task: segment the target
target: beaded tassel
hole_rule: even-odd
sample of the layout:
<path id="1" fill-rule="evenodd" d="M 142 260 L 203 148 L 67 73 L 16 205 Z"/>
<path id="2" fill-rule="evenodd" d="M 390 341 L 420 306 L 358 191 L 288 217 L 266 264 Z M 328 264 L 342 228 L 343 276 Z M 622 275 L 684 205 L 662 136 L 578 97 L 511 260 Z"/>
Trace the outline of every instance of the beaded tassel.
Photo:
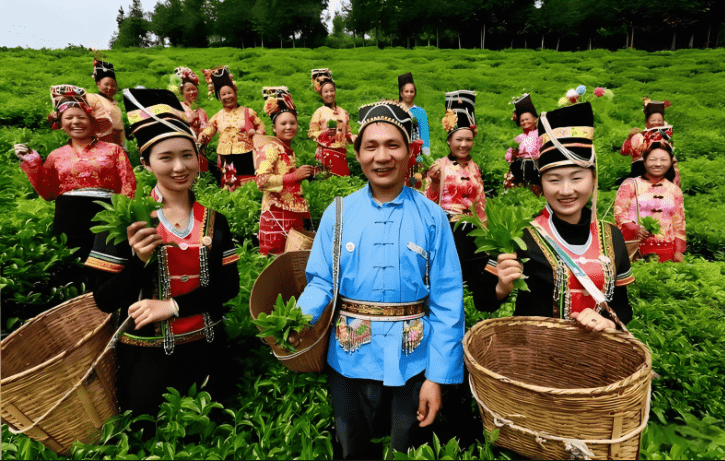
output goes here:
<path id="1" fill-rule="evenodd" d="M 200 286 L 205 287 L 209 285 L 209 277 L 208 254 L 208 247 L 202 245 L 199 251 L 200 263 Z"/>
<path id="2" fill-rule="evenodd" d="M 420 319 L 413 320 L 404 322 L 403 333 L 403 351 L 407 356 L 414 351 L 422 342 L 424 334 L 424 328 Z"/>
<path id="3" fill-rule="evenodd" d="M 615 280 L 613 263 L 610 258 L 605 256 L 601 256 L 600 259 L 601 260 L 603 269 L 605 282 L 604 285 L 604 293 L 607 301 L 612 301 L 615 285 Z"/>
<path id="4" fill-rule="evenodd" d="M 160 299 L 169 299 L 171 296 L 171 288 L 170 283 L 171 279 L 168 264 L 168 255 L 166 247 L 160 246 L 158 253 L 158 272 L 160 288 Z"/>
<path id="5" fill-rule="evenodd" d="M 209 343 L 213 342 L 214 338 L 214 332 L 213 323 L 210 315 L 206 312 L 203 313 L 204 325 L 205 333 L 207 342 Z"/>
<path id="6" fill-rule="evenodd" d="M 174 352 L 175 342 L 172 332 L 171 325 L 171 321 L 167 320 L 163 323 L 164 337 L 164 350 L 166 355 L 170 355 Z"/>

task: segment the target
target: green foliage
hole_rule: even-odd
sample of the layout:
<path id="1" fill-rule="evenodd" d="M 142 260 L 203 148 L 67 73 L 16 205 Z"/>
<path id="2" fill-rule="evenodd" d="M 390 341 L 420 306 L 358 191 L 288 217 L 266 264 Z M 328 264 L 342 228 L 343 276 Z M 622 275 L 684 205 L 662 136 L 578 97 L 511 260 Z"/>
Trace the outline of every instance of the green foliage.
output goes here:
<path id="1" fill-rule="evenodd" d="M 655 218 L 650 216 L 646 216 L 639 219 L 639 224 L 643 226 L 650 234 L 655 235 L 659 234 L 661 230 L 660 222 Z"/>
<path id="2" fill-rule="evenodd" d="M 134 223 L 141 221 L 146 222 L 148 227 L 157 227 L 159 224 L 158 218 L 152 218 L 151 213 L 162 208 L 161 204 L 149 196 L 142 196 L 132 199 L 122 194 L 117 194 L 112 197 L 112 204 L 99 201 L 94 202 L 104 207 L 104 210 L 97 213 L 92 221 L 103 223 L 91 228 L 92 233 L 108 232 L 107 242 L 113 240 L 114 246 L 127 240 L 127 228 Z"/>
<path id="3" fill-rule="evenodd" d="M 312 316 L 303 314 L 301 309 L 296 306 L 296 300 L 293 296 L 286 304 L 280 294 L 277 299 L 273 311 L 269 315 L 263 312 L 258 315 L 257 319 L 252 321 L 260 330 L 256 337 L 263 338 L 272 337 L 276 342 L 276 344 L 289 352 L 295 352 L 299 338 L 299 334 L 312 321 Z"/>
<path id="4" fill-rule="evenodd" d="M 530 219 L 544 204 L 525 188 L 502 193 L 503 174 L 509 169 L 503 154 L 520 131 L 511 121 L 511 97 L 530 92 L 539 111 L 553 109 L 564 91 L 579 84 L 610 87 L 617 96 L 611 102 L 602 97 L 595 107 L 595 145 L 599 159 L 599 214 L 609 220 L 618 180 L 630 171 L 630 160 L 617 153 L 630 128 L 644 126 L 640 103 L 643 95 L 672 101 L 666 120 L 675 126 L 675 141 L 685 196 L 688 254 L 683 264 L 636 262 L 633 268 L 637 282 L 627 288 L 635 313 L 629 329 L 652 350 L 654 368 L 662 377 L 654 381 L 651 420 L 642 442 L 642 456 L 648 459 L 685 458 L 723 458 L 721 432 L 725 424 L 725 398 L 723 394 L 725 267 L 725 249 L 725 187 L 720 183 L 725 163 L 725 136 L 714 127 L 725 126 L 723 99 L 725 84 L 712 76 L 725 72 L 724 50 L 647 53 L 634 50 L 563 53 L 514 50 L 495 52 L 485 50 L 389 49 L 369 47 L 352 50 L 171 49 L 111 50 L 106 58 L 116 66 L 121 87 L 165 88 L 175 65 L 189 66 L 197 72 L 218 62 L 228 64 L 239 78 L 239 102 L 261 113 L 260 86 L 284 84 L 290 88 L 299 111 L 300 134 L 291 142 L 299 164 L 314 164 L 315 144 L 303 134 L 321 100 L 310 88 L 309 69 L 327 66 L 333 70 L 338 88 L 337 101 L 354 116 L 359 105 L 397 95 L 397 75 L 409 70 L 416 76 L 417 104 L 427 110 L 431 131 L 431 161 L 447 155 L 446 135 L 439 122 L 444 112 L 442 93 L 460 88 L 477 90 L 479 135 L 475 138 L 471 156 L 481 169 L 489 196 L 489 222 L 495 208 L 516 208 L 517 217 Z M 291 373 L 282 367 L 259 341 L 248 307 L 252 284 L 273 259 L 260 255 L 251 243 L 258 227 L 262 194 L 252 182 L 231 193 L 220 191 L 209 174 L 202 174 L 194 188 L 199 202 L 224 214 L 238 243 L 240 294 L 228 304 L 225 328 L 230 338 L 229 351 L 246 351 L 235 365 L 238 394 L 219 409 L 202 391 L 183 397 L 171 391 L 156 420 L 157 433 L 140 435 L 133 418 L 149 416 L 121 415 L 106 424 L 99 444 L 74 447 L 70 458 L 144 459 L 193 458 L 220 459 L 332 459 L 331 430 L 333 419 L 324 375 Z M 46 89 L 62 75 L 65 83 L 94 88 L 87 68 L 91 55 L 77 50 L 34 50 L 0 49 L 0 206 L 0 278 L 4 332 L 19 326 L 18 316 L 6 313 L 23 304 L 52 306 L 84 291 L 80 284 L 58 281 L 57 272 L 80 264 L 62 236 L 52 236 L 53 205 L 35 194 L 11 150 L 14 143 L 25 142 L 44 157 L 68 140 L 64 132 L 50 130 L 45 117 L 51 111 Z M 315 223 L 336 195 L 346 196 L 366 183 L 351 152 L 348 159 L 354 176 L 304 182 L 303 189 Z M 436 443 L 394 456 L 504 459 L 513 457 L 481 437 L 474 449 Z M 13 435 L 2 426 L 3 457 L 9 459 L 63 459 L 25 436 Z M 485 318 L 512 315 L 514 296 L 494 314 L 480 312 L 469 295 L 465 299 L 467 328 Z M 226 17 L 230 22 L 248 15 L 245 0 L 210 2 L 209 8 L 237 8 L 242 13 Z M 137 166 L 138 196 L 147 196 L 155 181 L 152 174 Z M 201 97 L 199 103 L 211 116 L 221 109 L 221 103 Z M 131 161 L 138 166 L 138 149 L 134 140 L 128 142 Z M 34 68 L 32 86 L 17 70 Z M 250 46 L 253 36 L 240 34 L 236 38 Z M 215 159 L 216 140 L 208 148 L 209 159 Z M 252 27 L 238 21 L 234 27 L 251 31 Z M 703 87 L 708 87 L 708 98 L 699 96 Z"/>

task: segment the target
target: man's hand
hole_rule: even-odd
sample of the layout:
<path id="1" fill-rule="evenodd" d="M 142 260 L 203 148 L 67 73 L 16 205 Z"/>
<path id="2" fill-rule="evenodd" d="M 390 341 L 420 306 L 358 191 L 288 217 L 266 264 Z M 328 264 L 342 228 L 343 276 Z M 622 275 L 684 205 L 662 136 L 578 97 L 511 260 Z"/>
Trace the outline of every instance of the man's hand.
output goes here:
<path id="1" fill-rule="evenodd" d="M 426 379 L 421 388 L 419 395 L 419 405 L 417 413 L 417 418 L 420 422 L 418 426 L 423 427 L 429 426 L 434 420 L 442 406 L 441 388 L 439 384 Z"/>

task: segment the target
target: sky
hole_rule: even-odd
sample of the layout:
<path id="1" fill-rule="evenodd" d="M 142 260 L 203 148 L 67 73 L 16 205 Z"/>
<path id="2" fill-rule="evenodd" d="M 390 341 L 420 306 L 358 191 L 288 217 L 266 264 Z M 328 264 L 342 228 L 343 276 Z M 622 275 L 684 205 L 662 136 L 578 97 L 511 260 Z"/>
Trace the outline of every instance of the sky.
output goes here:
<path id="1" fill-rule="evenodd" d="M 103 0 L 0 0 L 0 46 L 9 47 L 42 48 L 65 48 L 68 44 L 79 45 L 96 49 L 107 49 L 112 35 L 117 30 L 116 17 L 121 6 L 128 12 L 131 1 Z M 158 0 L 140 0 L 144 11 L 152 11 Z M 329 0 L 329 9 L 334 12 L 340 9 L 340 0 Z"/>

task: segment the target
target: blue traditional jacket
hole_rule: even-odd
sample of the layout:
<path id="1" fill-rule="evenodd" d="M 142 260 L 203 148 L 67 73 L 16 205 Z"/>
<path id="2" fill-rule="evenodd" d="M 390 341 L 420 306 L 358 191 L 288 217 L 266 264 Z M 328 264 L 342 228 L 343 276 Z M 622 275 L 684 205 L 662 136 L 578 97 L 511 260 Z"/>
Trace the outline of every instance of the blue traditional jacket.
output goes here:
<path id="1" fill-rule="evenodd" d="M 418 120 L 418 124 L 419 136 L 424 142 L 422 152 L 425 155 L 430 155 L 430 142 L 429 125 L 427 115 L 424 109 L 418 106 L 414 105 L 410 110 L 413 116 Z"/>
<path id="2" fill-rule="evenodd" d="M 429 311 L 422 319 L 423 339 L 409 354 L 402 351 L 404 321 L 372 321 L 370 325 L 370 341 L 353 352 L 346 352 L 340 344 L 334 330 L 329 344 L 328 363 L 345 377 L 379 380 L 388 386 L 402 386 L 410 378 L 424 371 L 427 379 L 440 384 L 461 384 L 463 377 L 463 357 L 462 340 L 465 328 L 461 269 L 448 219 L 441 208 L 421 194 L 407 187 L 393 201 L 382 204 L 374 200 L 369 185 L 343 199 L 343 225 L 340 266 L 340 296 L 359 301 L 390 303 L 411 302 L 427 298 Z M 305 314 L 311 314 L 315 323 L 333 296 L 332 263 L 332 247 L 335 219 L 334 201 L 324 213 L 311 252 L 306 271 L 308 285 L 297 303 Z M 429 271 L 430 291 L 425 281 Z"/>

